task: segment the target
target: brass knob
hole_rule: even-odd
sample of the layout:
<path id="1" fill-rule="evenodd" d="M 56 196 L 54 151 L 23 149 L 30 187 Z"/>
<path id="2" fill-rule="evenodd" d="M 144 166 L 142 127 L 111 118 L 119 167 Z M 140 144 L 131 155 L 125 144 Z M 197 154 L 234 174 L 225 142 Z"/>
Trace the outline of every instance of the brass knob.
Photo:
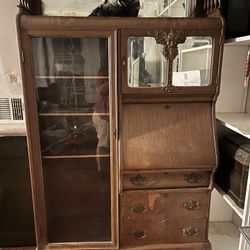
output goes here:
<path id="1" fill-rule="evenodd" d="M 146 232 L 144 231 L 136 231 L 132 232 L 132 237 L 135 239 L 144 239 L 146 236 Z"/>
<path id="2" fill-rule="evenodd" d="M 185 202 L 184 201 L 183 205 L 185 209 L 190 210 L 196 210 L 200 209 L 200 205 L 198 201 L 191 201 L 193 200 Z"/>
<path id="3" fill-rule="evenodd" d="M 197 228 L 189 227 L 182 229 L 183 233 L 184 236 L 188 236 L 189 237 L 193 236 L 197 236 L 199 233 Z"/>
<path id="4" fill-rule="evenodd" d="M 185 175 L 185 177 L 184 177 L 187 182 L 190 183 L 199 183 L 201 179 L 201 175 L 199 175 L 195 173 L 191 173 L 190 175 Z"/>
<path id="5" fill-rule="evenodd" d="M 130 208 L 131 211 L 135 213 L 143 213 L 147 211 L 148 210 L 149 210 L 147 206 L 142 204 L 138 204 Z"/>
<path id="6" fill-rule="evenodd" d="M 144 176 L 138 175 L 134 176 L 130 178 L 131 183 L 138 186 L 143 185 L 144 185 L 148 182 L 148 178 Z"/>

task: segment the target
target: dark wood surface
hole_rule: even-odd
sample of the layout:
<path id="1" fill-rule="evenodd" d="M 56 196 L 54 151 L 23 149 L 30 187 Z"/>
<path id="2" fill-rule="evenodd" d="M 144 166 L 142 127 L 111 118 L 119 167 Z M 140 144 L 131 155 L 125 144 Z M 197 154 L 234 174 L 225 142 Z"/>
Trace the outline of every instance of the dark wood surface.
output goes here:
<path id="1" fill-rule="evenodd" d="M 29 173 L 29 168 L 26 137 L 22 136 L 6 136 L 4 137 L 0 137 L 0 247 L 7 247 L 30 246 L 35 246 L 36 242 L 35 238 L 34 215 L 33 215 L 31 191 Z"/>

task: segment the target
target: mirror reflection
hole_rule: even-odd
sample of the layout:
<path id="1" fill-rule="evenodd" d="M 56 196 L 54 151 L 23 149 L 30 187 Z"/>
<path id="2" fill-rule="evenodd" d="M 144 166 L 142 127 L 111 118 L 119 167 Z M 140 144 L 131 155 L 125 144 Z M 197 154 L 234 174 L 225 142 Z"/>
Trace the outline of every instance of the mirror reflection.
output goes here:
<path id="1" fill-rule="evenodd" d="M 129 37 L 128 42 L 128 83 L 129 87 L 139 88 L 160 87 L 167 81 L 167 64 L 166 60 L 162 54 L 163 46 L 156 43 L 155 38 L 151 37 Z"/>
<path id="2" fill-rule="evenodd" d="M 192 37 L 187 37 L 185 43 L 178 45 L 178 50 L 179 52 L 177 57 L 173 63 L 173 72 L 172 85 L 177 86 L 205 86 L 210 85 L 211 78 L 212 50 L 212 37 L 196 36 Z"/>

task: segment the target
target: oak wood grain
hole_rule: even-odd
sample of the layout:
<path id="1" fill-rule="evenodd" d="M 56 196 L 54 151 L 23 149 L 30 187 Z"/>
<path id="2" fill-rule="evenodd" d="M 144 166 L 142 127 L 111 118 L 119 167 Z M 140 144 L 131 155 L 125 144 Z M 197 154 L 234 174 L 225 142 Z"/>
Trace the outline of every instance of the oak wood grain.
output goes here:
<path id="1" fill-rule="evenodd" d="M 124 170 L 161 169 L 173 169 L 202 168 L 209 166 L 213 169 L 216 165 L 215 152 L 215 143 L 213 139 L 213 132 L 212 111 L 210 103 L 188 103 L 184 104 L 180 103 L 172 104 L 164 103 L 166 104 L 139 104 L 135 105 L 129 104 L 123 105 L 123 121 L 122 125 L 123 129 L 122 137 L 123 151 L 123 160 L 122 165 Z"/>

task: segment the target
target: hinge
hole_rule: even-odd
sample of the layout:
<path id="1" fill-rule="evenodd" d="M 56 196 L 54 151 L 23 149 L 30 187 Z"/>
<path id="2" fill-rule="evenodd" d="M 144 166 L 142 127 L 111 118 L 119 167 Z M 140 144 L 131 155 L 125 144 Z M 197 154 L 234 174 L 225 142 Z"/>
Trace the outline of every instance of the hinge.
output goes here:
<path id="1" fill-rule="evenodd" d="M 22 50 L 21 52 L 21 59 L 24 64 L 25 61 L 24 52 Z"/>
<path id="2" fill-rule="evenodd" d="M 114 137 L 117 138 L 117 130 L 118 129 L 114 128 L 113 133 Z"/>

